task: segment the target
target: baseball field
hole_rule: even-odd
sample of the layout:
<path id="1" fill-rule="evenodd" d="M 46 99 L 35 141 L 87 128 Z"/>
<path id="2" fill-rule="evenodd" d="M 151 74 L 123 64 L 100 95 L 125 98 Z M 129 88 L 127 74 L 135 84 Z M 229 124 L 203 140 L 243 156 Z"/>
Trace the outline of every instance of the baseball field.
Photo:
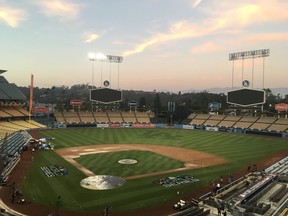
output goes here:
<path id="1" fill-rule="evenodd" d="M 190 195 L 201 187 L 206 186 L 213 180 L 248 167 L 253 164 L 278 152 L 288 151 L 288 144 L 287 139 L 264 137 L 248 135 L 198 130 L 166 129 L 105 128 L 77 128 L 73 129 L 45 130 L 39 132 L 39 137 L 54 137 L 50 144 L 54 145 L 54 150 L 38 150 L 31 167 L 21 187 L 22 192 L 30 201 L 52 208 L 58 208 L 75 212 L 90 212 L 101 213 L 106 206 L 113 208 L 113 212 L 140 211 L 145 208 L 175 201 L 182 197 Z M 96 175 L 105 175 L 121 177 L 125 182 L 122 186 L 106 190 L 98 190 L 86 188 L 79 184 L 85 178 Z M 183 176 L 191 176 L 198 181 L 169 187 L 164 187 L 154 181 L 168 177 Z M 50 176 L 42 170 L 50 166 L 62 167 L 68 172 L 64 175 Z M 122 160 L 134 161 L 134 163 L 128 164 L 118 163 Z"/>

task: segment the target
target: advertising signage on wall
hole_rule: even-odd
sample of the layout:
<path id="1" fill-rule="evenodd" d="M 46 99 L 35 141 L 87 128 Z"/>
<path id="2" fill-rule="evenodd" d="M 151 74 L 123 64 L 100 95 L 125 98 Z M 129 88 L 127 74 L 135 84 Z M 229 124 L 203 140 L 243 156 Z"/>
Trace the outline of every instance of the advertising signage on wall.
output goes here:
<path id="1" fill-rule="evenodd" d="M 280 111 L 288 111 L 288 104 L 284 103 L 278 103 L 280 104 L 275 104 L 275 110 Z"/>

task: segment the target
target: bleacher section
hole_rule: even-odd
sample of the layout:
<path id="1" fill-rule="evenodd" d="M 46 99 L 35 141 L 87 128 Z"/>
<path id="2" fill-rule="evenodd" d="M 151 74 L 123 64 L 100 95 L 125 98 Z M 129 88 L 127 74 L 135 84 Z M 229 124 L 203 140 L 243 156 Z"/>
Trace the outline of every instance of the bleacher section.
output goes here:
<path id="1" fill-rule="evenodd" d="M 106 112 L 94 112 L 93 114 L 95 118 L 96 122 L 105 123 L 110 122 L 108 116 Z"/>
<path id="2" fill-rule="evenodd" d="M 248 128 L 253 124 L 249 122 L 243 122 L 239 121 L 237 122 L 232 126 L 235 128 L 242 128 L 243 129 Z"/>
<path id="3" fill-rule="evenodd" d="M 276 118 L 268 117 L 261 117 L 255 122 L 260 123 L 265 123 L 270 124 L 274 123 L 277 119 Z"/>
<path id="4" fill-rule="evenodd" d="M 94 117 L 92 113 L 93 112 L 79 112 L 79 115 L 81 122 L 88 123 L 92 123 L 96 122 Z"/>
<path id="5" fill-rule="evenodd" d="M 62 112 L 55 112 L 55 114 L 54 114 L 56 118 L 57 122 L 62 123 L 66 123 L 66 121 L 64 117 Z"/>
<path id="6" fill-rule="evenodd" d="M 223 127 L 233 127 L 234 126 L 236 122 L 234 121 L 228 121 L 225 120 L 221 121 L 218 125 L 218 126 Z"/>
<path id="7" fill-rule="evenodd" d="M 80 118 L 79 117 L 78 112 L 64 112 L 62 113 L 64 118 L 66 121 L 66 122 L 75 123 L 80 122 Z"/>
<path id="8" fill-rule="evenodd" d="M 123 112 L 122 115 L 124 122 L 129 123 L 133 123 L 137 122 L 136 117 L 134 112 Z"/>
<path id="9" fill-rule="evenodd" d="M 288 131 L 288 125 L 273 124 L 268 128 L 269 131 L 273 131 L 282 132 Z"/>
<path id="10" fill-rule="evenodd" d="M 151 121 L 150 119 L 155 117 L 154 113 L 140 112 L 87 112 L 89 111 L 85 112 L 84 111 L 80 112 L 61 112 L 57 111 L 59 112 L 55 112 L 55 116 L 58 123 L 66 123 L 70 124 L 77 123 L 82 123 L 86 124 L 88 123 L 92 124 L 97 123 L 110 123 L 108 122 L 115 123 L 150 123 Z"/>
<path id="11" fill-rule="evenodd" d="M 263 130 L 267 130 L 270 125 L 270 124 L 265 123 L 261 123 L 255 122 L 257 123 L 254 123 L 248 128 L 253 130 L 254 129 Z"/>
<path id="12" fill-rule="evenodd" d="M 150 120 L 150 118 L 155 118 L 155 117 L 154 113 L 138 112 L 135 113 L 137 121 L 137 122 L 142 123 L 148 123 L 152 122 Z"/>
<path id="13" fill-rule="evenodd" d="M 234 116 L 218 115 L 200 114 L 196 114 L 192 113 L 194 114 L 190 114 L 186 120 L 187 123 L 187 119 L 190 125 L 216 126 L 220 127 L 229 128 L 237 128 L 255 130 L 263 131 L 282 132 L 288 132 L 288 119 L 281 118 L 265 117 L 243 116 Z"/>
<path id="14" fill-rule="evenodd" d="M 108 117 L 110 121 L 109 122 L 117 123 L 124 122 L 124 121 L 120 112 L 107 112 Z"/>
<path id="15" fill-rule="evenodd" d="M 191 120 L 190 124 L 193 125 L 204 125 L 205 121 L 211 116 L 208 114 L 198 114 Z"/>

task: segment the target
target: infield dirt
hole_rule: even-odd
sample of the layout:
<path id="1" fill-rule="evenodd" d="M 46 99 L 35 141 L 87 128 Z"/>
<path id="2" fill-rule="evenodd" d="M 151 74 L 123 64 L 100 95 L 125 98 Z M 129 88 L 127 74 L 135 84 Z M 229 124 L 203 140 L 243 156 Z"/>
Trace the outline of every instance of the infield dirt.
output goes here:
<path id="1" fill-rule="evenodd" d="M 175 147 L 167 146 L 152 145 L 134 144 L 117 144 L 113 145 L 98 145 L 82 146 L 69 148 L 65 148 L 57 150 L 56 149 L 56 153 L 72 164 L 80 170 L 87 176 L 93 176 L 98 174 L 94 173 L 84 167 L 74 160 L 74 159 L 84 155 L 122 151 L 136 150 L 143 151 L 149 151 L 169 157 L 180 161 L 184 163 L 184 167 L 182 168 L 175 169 L 139 175 L 126 177 L 126 179 L 133 179 L 162 174 L 191 169 L 195 168 L 204 167 L 210 166 L 218 164 L 222 164 L 226 162 L 223 158 L 220 158 L 214 155 L 194 150 Z"/>

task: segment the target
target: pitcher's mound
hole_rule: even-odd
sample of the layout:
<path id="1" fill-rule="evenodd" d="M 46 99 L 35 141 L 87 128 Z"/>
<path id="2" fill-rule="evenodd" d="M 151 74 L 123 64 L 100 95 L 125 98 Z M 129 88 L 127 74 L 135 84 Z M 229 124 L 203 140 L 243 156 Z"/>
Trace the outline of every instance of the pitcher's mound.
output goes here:
<path id="1" fill-rule="evenodd" d="M 123 164 L 128 164 L 126 165 L 131 164 L 136 164 L 138 161 L 134 159 L 122 159 L 118 161 L 118 163 Z"/>
<path id="2" fill-rule="evenodd" d="M 118 176 L 102 175 L 98 175 L 96 176 L 91 176 L 81 180 L 80 185 L 85 188 L 95 190 L 104 190 L 113 189 L 119 187 L 120 187 L 125 184 L 126 180 L 123 178 Z"/>

